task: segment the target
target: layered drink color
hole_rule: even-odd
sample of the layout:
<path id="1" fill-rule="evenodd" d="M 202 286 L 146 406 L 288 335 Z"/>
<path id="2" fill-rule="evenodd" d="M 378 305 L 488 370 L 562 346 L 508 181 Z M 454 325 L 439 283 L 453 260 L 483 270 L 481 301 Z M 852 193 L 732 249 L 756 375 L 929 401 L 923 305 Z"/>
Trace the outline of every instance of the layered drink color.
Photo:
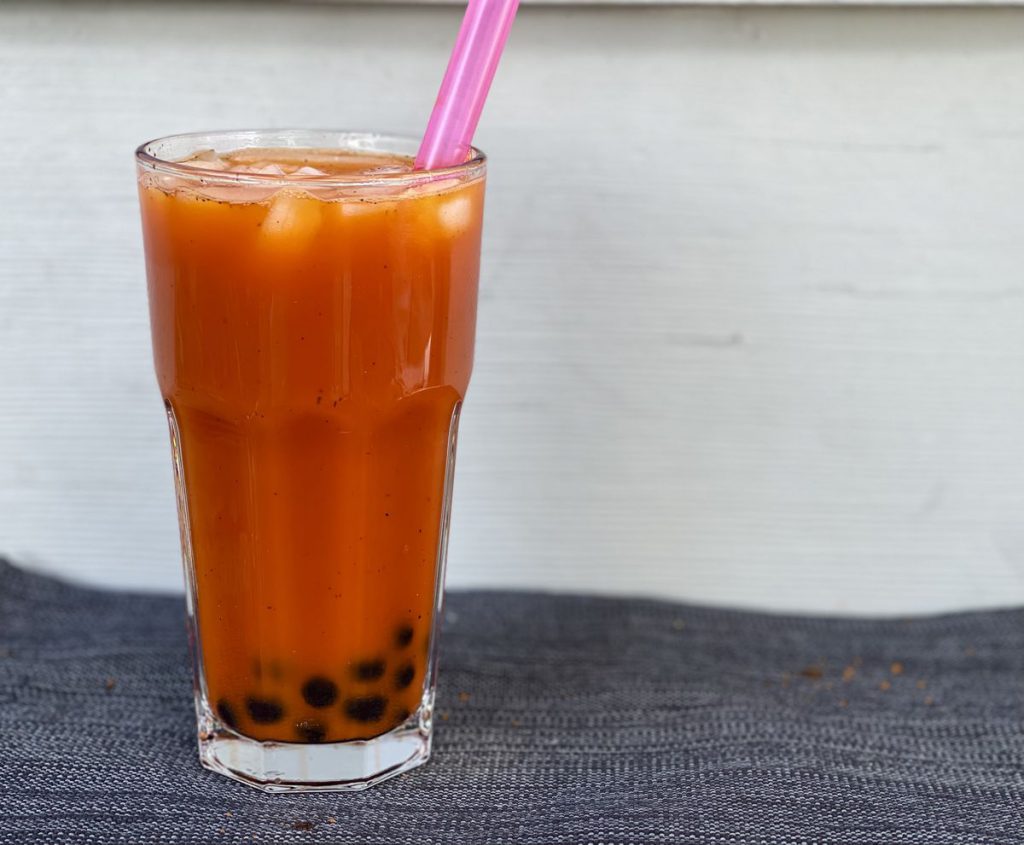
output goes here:
<path id="1" fill-rule="evenodd" d="M 477 151 L 464 165 L 437 171 L 413 171 L 414 141 L 363 134 L 316 132 L 247 132 L 173 137 L 141 146 L 137 156 L 155 366 L 170 426 L 193 640 L 201 758 L 208 767 L 269 790 L 360 788 L 422 762 L 429 754 L 436 651 L 458 415 L 472 369 L 485 166 Z"/>

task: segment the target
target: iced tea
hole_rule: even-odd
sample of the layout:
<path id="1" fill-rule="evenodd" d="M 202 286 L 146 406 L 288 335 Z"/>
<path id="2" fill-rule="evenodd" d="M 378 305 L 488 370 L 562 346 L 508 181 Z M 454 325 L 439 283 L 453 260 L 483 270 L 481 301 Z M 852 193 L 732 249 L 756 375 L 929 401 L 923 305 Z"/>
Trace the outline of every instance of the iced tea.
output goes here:
<path id="1" fill-rule="evenodd" d="M 201 694 L 220 725 L 252 740 L 310 744 L 371 739 L 422 717 L 432 693 L 432 645 L 443 570 L 456 425 L 472 369 L 484 182 L 483 161 L 429 177 L 417 177 L 407 156 L 353 149 L 251 148 L 197 151 L 175 169 L 140 166 L 140 187 L 155 365 L 172 432 L 183 548 L 190 573 Z"/>

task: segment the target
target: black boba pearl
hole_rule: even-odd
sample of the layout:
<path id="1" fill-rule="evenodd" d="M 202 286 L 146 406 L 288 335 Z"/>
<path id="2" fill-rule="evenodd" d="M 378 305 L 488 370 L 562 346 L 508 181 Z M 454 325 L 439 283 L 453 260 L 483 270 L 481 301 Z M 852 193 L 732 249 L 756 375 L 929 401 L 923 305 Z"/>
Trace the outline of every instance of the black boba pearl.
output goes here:
<path id="1" fill-rule="evenodd" d="M 246 699 L 246 705 L 250 718 L 255 722 L 259 724 L 270 724 L 276 722 L 282 718 L 284 711 L 282 706 L 278 701 L 271 699 L 267 699 L 251 696 Z"/>
<path id="2" fill-rule="evenodd" d="M 307 719 L 296 722 L 295 729 L 298 736 L 303 742 L 312 743 L 319 743 L 323 741 L 326 735 L 326 727 L 320 722 L 316 720 Z"/>
<path id="3" fill-rule="evenodd" d="M 229 728 L 237 728 L 237 715 L 232 705 L 226 699 L 222 698 L 216 702 L 216 712 L 222 722 Z"/>
<path id="4" fill-rule="evenodd" d="M 414 629 L 408 625 L 403 625 L 397 629 L 395 636 L 396 645 L 400 648 L 404 648 L 410 644 L 414 635 Z"/>
<path id="5" fill-rule="evenodd" d="M 301 692 L 304 699 L 311 707 L 320 708 L 329 706 L 337 700 L 338 690 L 334 682 L 322 676 L 314 676 L 306 681 L 302 688 Z"/>
<path id="6" fill-rule="evenodd" d="M 404 723 L 411 715 L 410 711 L 405 708 L 399 708 L 395 713 L 395 719 L 398 724 Z"/>
<path id="7" fill-rule="evenodd" d="M 394 685 L 397 690 L 402 690 L 408 687 L 412 682 L 416 673 L 415 667 L 411 664 L 406 664 L 397 670 L 394 677 Z"/>
<path id="8" fill-rule="evenodd" d="M 345 712 L 351 719 L 361 722 L 376 722 L 382 717 L 386 709 L 387 701 L 383 696 L 368 696 L 350 699 L 345 702 Z"/>
<path id="9" fill-rule="evenodd" d="M 353 674 L 356 679 L 360 681 L 371 681 L 376 680 L 383 676 L 386 667 L 385 660 L 373 660 L 361 661 L 353 666 Z"/>

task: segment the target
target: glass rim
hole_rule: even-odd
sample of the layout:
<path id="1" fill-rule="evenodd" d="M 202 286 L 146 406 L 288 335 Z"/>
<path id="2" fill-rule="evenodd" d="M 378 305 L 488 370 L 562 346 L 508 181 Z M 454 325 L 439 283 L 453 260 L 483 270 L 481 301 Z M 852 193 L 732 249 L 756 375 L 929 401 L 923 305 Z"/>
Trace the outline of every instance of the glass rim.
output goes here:
<path id="1" fill-rule="evenodd" d="M 241 143 L 231 149 L 261 148 L 257 141 L 264 137 L 280 139 L 322 136 L 382 143 L 383 148 L 353 147 L 352 151 L 386 153 L 389 147 L 407 145 L 414 149 L 419 145 L 419 138 L 398 133 L 356 130 L 295 128 L 245 129 L 198 131 L 161 136 L 142 143 L 135 150 L 136 164 L 147 171 L 209 182 L 285 187 L 309 186 L 355 188 L 381 186 L 408 187 L 450 178 L 465 180 L 484 170 L 487 159 L 483 151 L 475 147 L 470 147 L 470 155 L 465 162 L 453 166 L 395 173 L 364 174 L 284 175 L 224 171 L 200 166 L 193 162 L 177 161 L 162 158 L 153 151 L 157 145 L 191 140 L 237 138 Z M 343 146 L 270 143 L 267 147 L 322 149 L 347 149 Z M 197 146 L 192 153 L 210 148 Z"/>

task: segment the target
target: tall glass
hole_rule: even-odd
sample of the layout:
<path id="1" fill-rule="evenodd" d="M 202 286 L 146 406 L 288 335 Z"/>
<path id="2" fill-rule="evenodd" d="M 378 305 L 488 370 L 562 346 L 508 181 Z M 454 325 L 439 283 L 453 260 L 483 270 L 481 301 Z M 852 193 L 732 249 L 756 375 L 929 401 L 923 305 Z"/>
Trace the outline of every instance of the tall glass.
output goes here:
<path id="1" fill-rule="evenodd" d="M 472 366 L 485 172 L 484 156 L 477 150 L 464 165 L 417 173 L 407 166 L 417 141 L 371 134 L 318 131 L 247 131 L 175 136 L 144 144 L 136 152 L 156 371 L 170 426 L 195 678 L 200 756 L 205 767 L 269 791 L 360 789 L 425 762 L 430 752 L 437 648 L 457 425 Z M 235 167 L 218 154 L 240 150 L 248 166 Z"/>

